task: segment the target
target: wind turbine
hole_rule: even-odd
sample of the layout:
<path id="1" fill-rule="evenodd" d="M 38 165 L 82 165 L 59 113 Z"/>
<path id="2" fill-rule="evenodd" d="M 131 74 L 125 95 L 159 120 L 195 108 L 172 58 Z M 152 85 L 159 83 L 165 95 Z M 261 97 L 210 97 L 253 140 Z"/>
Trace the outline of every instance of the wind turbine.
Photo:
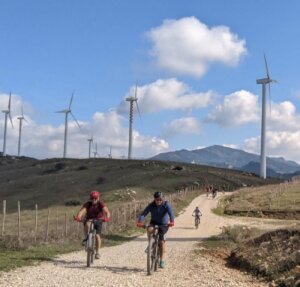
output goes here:
<path id="1" fill-rule="evenodd" d="M 4 131 L 3 144 L 3 154 L 1 155 L 6 156 L 6 144 L 7 128 L 7 118 L 9 117 L 12 127 L 13 127 L 13 124 L 11 116 L 11 93 L 10 93 L 8 105 L 8 109 L 6 110 L 2 110 L 2 111 L 5 115 Z"/>
<path id="2" fill-rule="evenodd" d="M 110 145 L 110 151 L 108 155 L 108 158 L 111 159 L 112 159 L 112 147 Z"/>
<path id="3" fill-rule="evenodd" d="M 23 120 L 27 121 L 26 120 L 23 113 L 23 106 L 21 109 L 21 116 L 16 118 L 19 119 L 19 132 L 18 147 L 18 157 L 20 156 L 21 144 L 22 127 L 22 122 Z"/>
<path id="4" fill-rule="evenodd" d="M 132 139 L 133 123 L 133 119 L 134 113 L 133 109 L 134 107 L 134 103 L 135 103 L 140 117 L 140 113 L 137 101 L 138 100 L 137 95 L 137 83 L 136 85 L 135 91 L 135 95 L 133 98 L 133 96 L 126 98 L 126 101 L 129 101 L 130 105 L 129 120 L 129 140 L 128 155 L 128 159 L 131 159 L 132 155 Z"/>
<path id="5" fill-rule="evenodd" d="M 68 115 L 71 114 L 71 115 L 75 121 L 79 128 L 81 128 L 78 122 L 72 112 L 71 107 L 73 99 L 74 93 L 73 91 L 70 101 L 69 106 L 69 107 L 63 110 L 55 112 L 58 113 L 64 113 L 65 115 L 65 124 L 64 141 L 64 145 L 63 158 L 66 158 L 67 152 L 67 145 L 68 127 Z"/>
<path id="6" fill-rule="evenodd" d="M 96 158 L 99 154 L 97 151 L 97 141 L 95 144 L 95 149 L 93 153 L 94 154 L 94 158 Z"/>
<path id="7" fill-rule="evenodd" d="M 88 158 L 92 157 L 91 156 L 91 148 L 93 144 L 93 137 L 91 134 L 91 138 L 87 139 L 87 140 L 89 143 L 89 153 L 88 156 L 89 154 Z"/>
<path id="8" fill-rule="evenodd" d="M 266 57 L 264 54 L 264 58 L 266 70 L 266 78 L 264 78 L 256 80 L 256 83 L 262 85 L 262 110 L 261 131 L 261 144 L 260 165 L 260 177 L 264 179 L 266 178 L 266 86 L 268 83 L 269 87 L 269 94 L 271 98 L 271 94 L 270 83 L 273 83 L 272 82 L 276 83 L 277 81 L 270 78 L 269 73 Z"/>

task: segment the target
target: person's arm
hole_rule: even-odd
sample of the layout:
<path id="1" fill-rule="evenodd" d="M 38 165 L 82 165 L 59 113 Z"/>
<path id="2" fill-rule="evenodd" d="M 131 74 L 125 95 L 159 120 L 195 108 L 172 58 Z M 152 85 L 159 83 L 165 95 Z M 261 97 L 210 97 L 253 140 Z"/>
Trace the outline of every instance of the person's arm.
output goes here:
<path id="1" fill-rule="evenodd" d="M 144 210 L 141 214 L 138 219 L 138 222 L 143 222 L 145 218 L 151 210 L 151 204 L 149 204 Z"/>
<path id="2" fill-rule="evenodd" d="M 171 223 L 172 221 L 174 225 L 174 220 L 175 218 L 172 208 L 168 202 L 167 205 L 167 210 L 170 220 Z"/>
<path id="3" fill-rule="evenodd" d="M 86 215 L 87 211 L 87 208 L 85 203 L 81 208 L 76 216 L 77 221 L 78 220 L 82 220 L 85 215 Z"/>
<path id="4" fill-rule="evenodd" d="M 108 208 L 106 207 L 108 206 L 104 206 L 103 209 L 105 221 L 109 221 L 110 217 L 110 212 Z"/>

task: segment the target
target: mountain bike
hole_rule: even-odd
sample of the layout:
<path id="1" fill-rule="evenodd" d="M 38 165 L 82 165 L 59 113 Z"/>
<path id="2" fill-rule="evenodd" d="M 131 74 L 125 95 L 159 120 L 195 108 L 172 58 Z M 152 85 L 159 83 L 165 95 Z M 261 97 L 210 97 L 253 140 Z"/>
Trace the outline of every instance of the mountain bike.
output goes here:
<path id="1" fill-rule="evenodd" d="M 159 238 L 159 227 L 162 226 L 166 226 L 164 225 L 144 225 L 140 227 L 142 227 L 147 229 L 149 226 L 153 227 L 153 231 L 149 239 L 148 239 L 147 256 L 147 275 L 151 275 L 155 271 L 157 271 L 159 263 L 160 257 Z"/>
<path id="2" fill-rule="evenodd" d="M 200 216 L 202 215 L 194 216 L 196 215 L 192 215 L 195 217 L 195 228 L 198 229 L 198 225 L 200 224 Z"/>
<path id="3" fill-rule="evenodd" d="M 96 230 L 94 226 L 95 224 L 95 222 L 102 221 L 104 220 L 102 219 L 90 219 L 85 222 L 90 222 L 90 224 L 87 236 L 86 237 L 83 241 L 83 245 L 87 254 L 87 267 L 90 267 L 92 263 L 93 264 L 96 252 Z"/>

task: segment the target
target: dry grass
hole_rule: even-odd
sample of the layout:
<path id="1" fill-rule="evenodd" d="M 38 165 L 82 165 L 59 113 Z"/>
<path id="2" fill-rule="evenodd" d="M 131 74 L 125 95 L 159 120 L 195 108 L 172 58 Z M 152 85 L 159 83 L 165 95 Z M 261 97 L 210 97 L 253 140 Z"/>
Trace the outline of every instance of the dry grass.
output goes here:
<path id="1" fill-rule="evenodd" d="M 232 214 L 247 215 L 251 216 L 255 215 L 260 216 L 266 216 L 277 217 L 273 215 L 276 215 L 280 218 L 298 218 L 300 215 L 300 182 L 291 182 L 293 183 L 288 183 L 273 185 L 263 186 L 249 189 L 245 188 L 238 190 L 237 192 L 223 200 L 222 204 L 224 209 L 224 214 Z"/>

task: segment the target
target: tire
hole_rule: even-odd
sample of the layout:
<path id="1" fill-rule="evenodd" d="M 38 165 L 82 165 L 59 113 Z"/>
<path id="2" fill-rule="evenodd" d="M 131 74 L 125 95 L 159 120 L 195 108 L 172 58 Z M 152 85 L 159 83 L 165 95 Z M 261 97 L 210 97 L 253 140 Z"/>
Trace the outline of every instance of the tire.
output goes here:
<path id="1" fill-rule="evenodd" d="M 158 240 L 155 244 L 155 246 L 153 252 L 154 253 L 153 257 L 154 271 L 157 271 L 159 263 L 160 253 L 159 248 L 159 244 Z"/>
<path id="2" fill-rule="evenodd" d="M 148 244 L 147 259 L 147 275 L 151 275 L 152 274 L 154 269 L 153 258 L 153 254 L 154 240 L 152 236 L 151 236 Z"/>
<path id="3" fill-rule="evenodd" d="M 93 262 L 94 248 L 94 237 L 92 233 L 90 233 L 88 234 L 87 247 L 87 267 L 90 267 Z"/>

